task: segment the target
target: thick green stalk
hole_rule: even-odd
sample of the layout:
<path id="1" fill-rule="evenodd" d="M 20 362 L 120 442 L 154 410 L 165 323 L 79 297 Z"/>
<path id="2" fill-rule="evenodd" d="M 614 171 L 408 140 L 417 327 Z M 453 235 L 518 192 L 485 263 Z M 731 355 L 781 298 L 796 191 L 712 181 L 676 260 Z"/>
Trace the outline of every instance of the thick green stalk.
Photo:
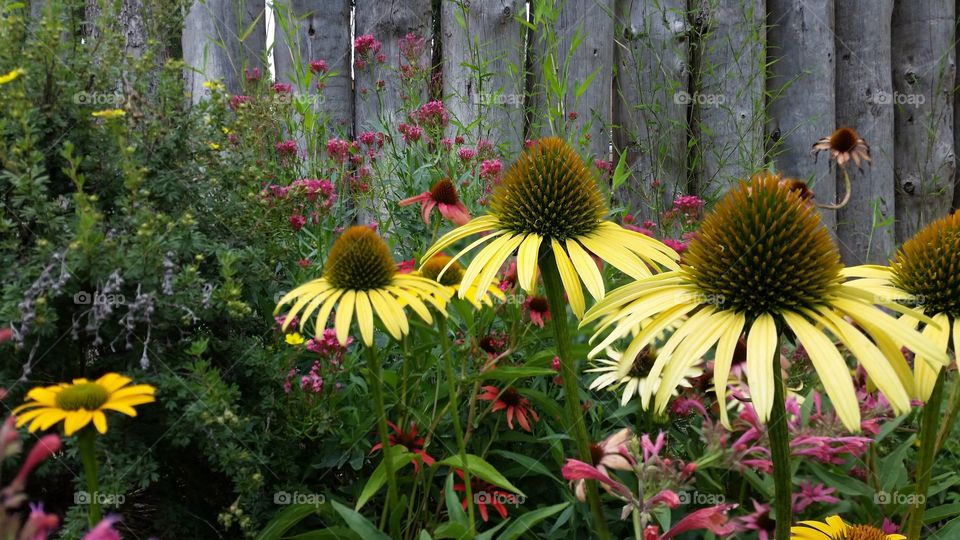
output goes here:
<path id="1" fill-rule="evenodd" d="M 930 486 L 935 455 L 937 436 L 941 420 L 940 413 L 946 369 L 941 369 L 932 392 L 923 409 L 920 431 L 920 441 L 919 460 L 916 472 L 915 485 L 915 495 L 908 522 L 907 535 L 908 540 L 919 540 L 922 531 L 923 519 L 926 507 L 926 497 Z"/>
<path id="2" fill-rule="evenodd" d="M 471 536 L 475 531 L 475 519 L 471 475 L 467 467 L 467 454 L 463 431 L 460 421 L 459 407 L 458 403 L 459 397 L 449 340 L 446 318 L 442 313 L 438 318 L 438 328 L 448 384 L 449 403 L 460 457 L 463 465 L 465 491 Z"/>
<path id="3" fill-rule="evenodd" d="M 775 540 L 789 540 L 792 521 L 792 472 L 790 462 L 789 436 L 787 422 L 787 413 L 785 405 L 785 392 L 780 361 L 780 342 L 779 333 L 773 359 L 774 366 L 774 395 L 772 409 L 768 426 L 768 433 L 773 466 L 774 488 L 774 507 L 776 528 L 775 533 Z"/>
<path id="4" fill-rule="evenodd" d="M 571 344 L 567 319 L 563 284 L 552 253 L 541 259 L 541 271 L 551 314 L 551 322 L 555 332 L 557 354 L 560 358 L 561 374 L 568 414 L 568 421 L 572 426 L 580 460 L 586 463 L 592 463 L 589 438 L 579 395 L 578 375 L 574 367 L 574 361 L 570 350 Z M 589 505 L 595 521 L 592 525 L 598 537 L 607 539 L 611 537 L 604 517 L 596 481 L 586 481 L 586 489 Z"/>
<path id="5" fill-rule="evenodd" d="M 89 504 L 88 520 L 91 528 L 95 527 L 100 521 L 102 516 L 99 501 L 98 465 L 96 459 L 95 451 L 96 433 L 92 426 L 87 426 L 81 430 L 78 436 L 78 448 L 84 470 L 84 474 L 86 478 L 88 492 Z"/>
<path id="6" fill-rule="evenodd" d="M 386 508 L 392 509 L 396 503 L 398 493 L 395 473 L 387 426 L 383 390 L 383 382 L 380 365 L 375 346 L 366 347 L 368 370 L 369 374 L 368 383 L 373 393 L 377 418 L 378 433 L 381 440 L 383 459 L 388 485 Z"/>

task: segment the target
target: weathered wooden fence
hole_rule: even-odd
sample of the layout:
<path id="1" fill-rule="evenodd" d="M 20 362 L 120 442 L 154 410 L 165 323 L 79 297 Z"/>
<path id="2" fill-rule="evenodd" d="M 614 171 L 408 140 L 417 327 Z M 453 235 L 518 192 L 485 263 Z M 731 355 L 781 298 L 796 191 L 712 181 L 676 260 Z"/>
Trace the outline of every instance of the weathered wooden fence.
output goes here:
<path id="1" fill-rule="evenodd" d="M 810 182 L 819 201 L 831 202 L 842 193 L 842 181 L 824 158 L 815 163 L 809 152 L 812 143 L 842 124 L 855 128 L 872 147 L 873 164 L 854 176 L 852 202 L 838 212 L 826 211 L 823 219 L 835 231 L 847 263 L 881 261 L 922 225 L 960 205 L 955 150 L 960 142 L 960 108 L 955 107 L 956 9 L 953 0 L 803 0 L 395 0 L 274 0 L 275 11 L 295 16 L 293 39 L 278 30 L 274 48 L 267 49 L 264 0 L 197 0 L 187 14 L 182 55 L 189 65 L 203 66 L 204 74 L 191 74 L 190 87 L 199 98 L 205 78 L 223 79 L 229 89 L 238 89 L 242 65 L 260 65 L 271 54 L 279 80 L 291 78 L 292 58 L 324 59 L 340 78 L 328 87 L 325 108 L 353 132 L 377 125 L 380 108 L 357 90 L 376 84 L 360 69 L 353 80 L 351 66 L 352 37 L 370 33 L 383 43 L 388 70 L 399 68 L 398 40 L 410 32 L 431 39 L 433 68 L 442 75 L 442 97 L 463 126 L 476 134 L 518 150 L 524 140 L 572 122 L 582 129 L 596 158 L 616 160 L 624 151 L 634 176 L 620 196 L 637 211 L 652 199 L 669 201 L 675 193 L 719 194 L 734 180 L 766 167 Z M 382 111 L 393 110 L 401 98 L 388 88 Z"/>

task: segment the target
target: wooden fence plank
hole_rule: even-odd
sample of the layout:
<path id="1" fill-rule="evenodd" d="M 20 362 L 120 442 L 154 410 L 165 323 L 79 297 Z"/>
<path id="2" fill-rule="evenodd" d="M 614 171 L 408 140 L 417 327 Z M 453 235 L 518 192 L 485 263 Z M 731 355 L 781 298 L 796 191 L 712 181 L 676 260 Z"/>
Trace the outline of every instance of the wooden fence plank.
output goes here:
<path id="1" fill-rule="evenodd" d="M 856 24 L 836 24 L 837 73 L 836 110 L 838 124 L 853 127 L 871 146 L 873 162 L 861 176 L 854 166 L 848 165 L 849 173 L 854 175 L 850 203 L 838 212 L 838 238 L 843 258 L 847 264 L 860 264 L 868 262 L 885 263 L 895 247 L 893 223 L 883 224 L 895 217 L 895 193 L 893 169 L 894 125 L 893 107 L 882 104 L 882 96 L 892 94 L 891 67 L 891 22 L 894 0 L 845 0 L 836 3 L 835 21 L 856 21 Z M 842 190 L 842 175 L 838 174 L 838 190 Z"/>
<path id="2" fill-rule="evenodd" d="M 523 140 L 524 71 L 525 27 L 517 22 L 516 17 L 525 17 L 526 4 L 525 0 L 490 0 L 482 2 L 464 2 L 445 0 L 441 7 L 441 33 L 443 41 L 443 94 L 454 117 L 473 134 L 474 139 L 484 138 L 500 145 L 509 156 L 521 148 Z"/>
<path id="3" fill-rule="evenodd" d="M 681 92 L 686 92 L 689 81 L 686 0 L 620 0 L 617 7 L 617 31 L 615 53 L 617 70 L 614 100 L 614 134 L 615 158 L 625 151 L 633 176 L 618 195 L 631 212 L 644 219 L 656 219 L 673 199 L 674 193 L 687 193 L 687 106 L 682 103 Z M 652 188 L 654 180 L 660 184 L 660 190 Z"/>
<path id="4" fill-rule="evenodd" d="M 355 132 L 381 127 L 380 114 L 392 114 L 402 106 L 402 99 L 397 75 L 388 76 L 388 71 L 399 72 L 400 68 L 406 61 L 401 62 L 400 39 L 410 33 L 429 40 L 432 20 L 432 6 L 430 0 L 355 0 L 355 36 L 370 34 L 382 43 L 381 53 L 385 56 L 385 64 L 355 70 Z M 419 62 L 429 68 L 430 49 L 427 45 Z M 388 84 L 380 93 L 381 107 L 376 94 L 377 81 L 382 79 Z M 427 96 L 425 86 L 422 90 L 421 100 Z"/>
<path id="5" fill-rule="evenodd" d="M 187 65 L 201 71 L 195 71 L 188 68 L 185 73 L 186 89 L 195 103 L 208 94 L 202 83 L 211 80 L 221 80 L 230 93 L 240 92 L 242 75 L 244 67 L 259 67 L 264 70 L 262 59 L 265 54 L 266 39 L 264 13 L 264 4 L 262 0 L 195 0 L 185 18 L 182 40 L 183 58 Z"/>
<path id="6" fill-rule="evenodd" d="M 836 128 L 835 101 L 834 0 L 808 0 L 798 3 L 791 0 L 767 0 L 767 34 L 770 75 L 767 81 L 769 122 L 767 130 L 768 150 L 779 173 L 807 181 L 815 193 L 815 200 L 825 204 L 836 201 L 836 181 L 827 159 L 821 159 L 815 162 L 810 152 L 811 145 L 820 138 L 828 135 Z M 823 222 L 831 230 L 835 228 L 837 213 L 833 210 L 821 210 Z"/>
<path id="7" fill-rule="evenodd" d="M 351 69 L 351 0 L 286 0 L 277 4 L 276 10 L 278 23 L 276 27 L 274 57 L 277 80 L 296 84 L 302 86 L 311 61 L 323 60 L 334 75 L 328 78 L 323 93 L 325 103 L 317 103 L 318 110 L 322 109 L 328 114 L 335 125 L 349 133 L 353 131 L 353 95 Z M 279 17 L 284 17 L 293 25 L 286 31 Z M 313 87 L 308 90 L 315 94 L 317 89 Z"/>
<path id="8" fill-rule="evenodd" d="M 698 171 L 696 186 L 698 193 L 712 200 L 733 183 L 762 167 L 764 156 L 763 141 L 765 49 L 764 21 L 765 13 L 763 0 L 698 0 L 697 7 L 691 15 L 702 36 L 702 55 L 694 59 L 697 83 L 689 96 L 696 112 L 692 128 L 695 134 Z"/>
<path id="9" fill-rule="evenodd" d="M 888 106 L 893 106 L 895 122 L 894 171 L 896 183 L 896 240 L 901 243 L 913 236 L 925 224 L 946 214 L 952 203 L 956 164 L 953 145 L 953 99 L 955 75 L 955 2 L 951 0 L 933 0 L 915 3 L 894 2 L 892 36 L 893 95 Z"/>

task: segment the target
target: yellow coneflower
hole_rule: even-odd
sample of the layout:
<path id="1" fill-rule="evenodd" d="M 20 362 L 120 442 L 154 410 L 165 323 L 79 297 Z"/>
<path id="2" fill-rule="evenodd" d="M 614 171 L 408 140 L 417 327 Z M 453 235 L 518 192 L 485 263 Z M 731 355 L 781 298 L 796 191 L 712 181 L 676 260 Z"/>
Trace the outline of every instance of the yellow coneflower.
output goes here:
<path id="1" fill-rule="evenodd" d="M 858 285 L 878 295 L 885 295 L 899 300 L 915 302 L 916 310 L 932 318 L 935 324 L 927 324 L 921 332 L 943 352 L 948 351 L 952 334 L 954 351 L 960 347 L 960 211 L 928 225 L 902 246 L 890 267 L 867 265 L 847 269 L 847 274 L 855 278 Z M 913 391 L 916 397 L 924 401 L 929 398 L 938 375 L 942 367 L 941 363 L 924 355 L 917 355 L 914 361 Z M 916 327 L 919 321 L 901 318 L 911 327 Z"/>
<path id="2" fill-rule="evenodd" d="M 153 402 L 155 391 L 153 386 L 143 384 L 127 386 L 133 381 L 129 378 L 115 373 L 108 373 L 93 381 L 82 378 L 75 379 L 70 383 L 62 383 L 51 386 L 34 388 L 27 393 L 28 401 L 14 409 L 13 413 L 17 418 L 18 427 L 30 422 L 29 431 L 34 432 L 39 429 L 46 430 L 60 421 L 64 422 L 65 435 L 69 436 L 91 423 L 101 433 L 106 433 L 108 429 L 105 411 L 117 411 L 132 417 L 137 415 L 135 406 Z"/>
<path id="3" fill-rule="evenodd" d="M 607 359 L 599 359 L 595 361 L 599 366 L 584 371 L 601 374 L 588 387 L 592 390 L 607 388 L 621 392 L 621 406 L 625 406 L 635 397 L 639 397 L 641 409 L 647 409 L 651 398 L 658 390 L 661 379 L 649 376 L 657 356 L 657 351 L 652 345 L 648 345 L 632 358 L 626 356 L 620 351 L 610 348 L 606 350 Z M 700 376 L 703 372 L 699 366 L 691 364 L 677 386 L 690 387 L 689 380 Z M 674 389 L 673 396 L 678 392 Z"/>
<path id="4" fill-rule="evenodd" d="M 299 315 L 301 329 L 309 317 L 316 311 L 317 328 L 324 325 L 336 305 L 335 326 L 337 338 L 341 345 L 346 346 L 351 324 L 355 314 L 364 344 L 368 347 L 373 346 L 374 318 L 380 320 L 390 335 L 399 340 L 409 332 L 409 322 L 404 309 L 407 305 L 429 325 L 433 320 L 425 301 L 443 312 L 452 293 L 435 281 L 417 275 L 396 273 L 396 264 L 387 245 L 369 226 L 354 226 L 347 230 L 336 240 L 329 254 L 323 276 L 299 286 L 285 295 L 278 303 L 275 313 L 284 305 L 296 300 L 287 314 L 283 327 L 284 332 L 293 319 Z"/>
<path id="5" fill-rule="evenodd" d="M 815 156 L 824 151 L 829 151 L 832 159 L 836 161 L 838 166 L 843 167 L 848 161 L 853 160 L 857 167 L 861 167 L 861 161 L 871 162 L 869 145 L 864 141 L 854 129 L 847 127 L 841 127 L 833 132 L 829 137 L 825 137 L 814 143 L 812 150 Z"/>
<path id="6" fill-rule="evenodd" d="M 532 294 L 536 280 L 538 261 L 541 256 L 552 257 L 555 261 L 572 309 L 579 318 L 586 308 L 580 281 L 596 300 L 602 298 L 605 292 L 601 273 L 592 254 L 637 279 L 651 275 L 651 268 L 677 268 L 677 254 L 661 243 L 645 235 L 627 230 L 603 218 L 608 211 L 592 174 L 578 154 L 560 138 L 546 138 L 527 148 L 510 168 L 492 196 L 490 213 L 474 219 L 440 238 L 422 258 L 428 261 L 439 252 L 472 235 L 488 232 L 451 257 L 450 265 L 468 252 L 487 244 L 468 265 L 464 273 L 459 294 L 463 299 L 472 289 L 475 301 L 485 294 L 501 266 L 516 250 L 518 283 L 527 292 Z"/>
<path id="7" fill-rule="evenodd" d="M 25 70 L 21 68 L 18 68 L 0 76 L 0 85 L 6 84 L 15 80 L 20 76 L 25 73 Z"/>
<path id="8" fill-rule="evenodd" d="M 791 528 L 791 540 L 905 540 L 906 536 L 899 534 L 889 534 L 876 527 L 868 525 L 849 525 L 838 516 L 834 515 L 827 518 L 825 522 L 815 521 L 803 521 Z"/>
<path id="9" fill-rule="evenodd" d="M 451 262 L 451 257 L 444 254 L 437 254 L 422 265 L 418 272 L 419 275 L 437 282 L 448 288 L 451 296 L 459 292 L 464 272 L 463 267 L 456 261 Z M 476 297 L 476 285 L 467 288 L 464 296 L 476 309 L 480 309 L 483 305 L 492 306 L 494 297 L 502 301 L 506 298 L 504 293 L 495 285 L 490 284 L 487 288 L 485 294 L 481 294 L 479 300 Z"/>
<path id="10" fill-rule="evenodd" d="M 588 311 L 582 325 L 601 319 L 594 339 L 613 326 L 613 330 L 589 353 L 592 357 L 633 330 L 640 321 L 651 319 L 633 339 L 623 355 L 633 358 L 664 329 L 688 317 L 662 346 L 650 376 L 663 378 L 656 394 L 656 411 L 662 414 L 672 393 L 691 365 L 715 347 L 715 384 L 717 399 L 722 405 L 733 355 L 741 334 L 746 332 L 747 354 L 746 365 L 752 401 L 762 422 L 770 418 L 774 397 L 774 357 L 781 329 L 789 329 L 805 348 L 840 418 L 851 432 L 860 430 L 860 412 L 849 369 L 833 339 L 839 340 L 859 361 L 898 414 L 911 407 L 902 372 L 903 366 L 886 357 L 887 345 L 904 346 L 935 362 L 947 363 L 947 355 L 928 340 L 875 306 L 879 304 L 925 320 L 930 320 L 853 281 L 845 281 L 838 252 L 815 209 L 773 174 L 762 174 L 730 191 L 704 220 L 699 235 L 689 244 L 682 267 L 618 288 Z M 722 421 L 727 424 L 725 409 L 721 404 Z"/>

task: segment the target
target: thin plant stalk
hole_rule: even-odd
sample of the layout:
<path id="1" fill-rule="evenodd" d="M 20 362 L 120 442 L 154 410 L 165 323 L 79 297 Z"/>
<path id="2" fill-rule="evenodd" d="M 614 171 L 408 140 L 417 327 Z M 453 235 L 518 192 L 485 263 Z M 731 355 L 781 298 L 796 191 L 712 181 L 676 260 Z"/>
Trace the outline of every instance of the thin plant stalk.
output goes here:
<path id="1" fill-rule="evenodd" d="M 774 366 L 774 393 L 772 409 L 768 430 L 774 482 L 775 540 L 789 540 L 792 521 L 792 473 L 790 460 L 789 436 L 787 422 L 787 413 L 785 403 L 785 392 L 780 361 L 780 339 L 778 330 L 778 337 L 773 359 Z"/>
<path id="2" fill-rule="evenodd" d="M 383 451 L 383 458 L 388 487 L 386 507 L 393 508 L 396 503 L 398 493 L 395 473 L 387 425 L 383 392 L 382 386 L 383 382 L 381 370 L 376 347 L 366 347 L 369 378 L 368 383 L 373 393 L 377 418 L 377 425 Z"/>
<path id="3" fill-rule="evenodd" d="M 96 433 L 89 425 L 81 430 L 78 436 L 78 448 L 84 470 L 87 485 L 89 504 L 88 519 L 90 528 L 94 527 L 100 522 L 102 514 L 99 502 L 98 464 L 96 460 L 95 449 Z"/>
<path id="4" fill-rule="evenodd" d="M 941 422 L 940 413 L 946 369 L 941 369 L 932 392 L 923 409 L 920 430 L 920 445 L 918 465 L 916 471 L 915 486 L 915 495 L 908 522 L 907 535 L 908 540 L 919 540 L 923 526 L 923 518 L 926 507 L 926 497 L 931 482 L 933 463 L 936 453 L 936 446 L 937 436 Z"/>
<path id="5" fill-rule="evenodd" d="M 592 464 L 589 437 L 579 396 L 578 377 L 574 368 L 569 330 L 567 322 L 563 284 L 554 257 L 548 256 L 541 259 L 541 272 L 551 315 L 551 322 L 555 333 L 557 354 L 560 359 L 561 375 L 569 419 L 581 461 Z M 590 508 L 595 521 L 592 525 L 598 537 L 607 539 L 611 537 L 604 517 L 596 482 L 588 479 L 585 487 Z"/>
<path id="6" fill-rule="evenodd" d="M 438 318 L 438 328 L 448 387 L 450 411 L 453 422 L 464 478 L 465 491 L 470 529 L 470 535 L 474 534 L 475 528 L 475 519 L 471 477 L 468 467 L 466 448 L 463 431 L 460 421 L 458 401 L 459 395 L 449 340 L 446 317 L 441 314 Z"/>

